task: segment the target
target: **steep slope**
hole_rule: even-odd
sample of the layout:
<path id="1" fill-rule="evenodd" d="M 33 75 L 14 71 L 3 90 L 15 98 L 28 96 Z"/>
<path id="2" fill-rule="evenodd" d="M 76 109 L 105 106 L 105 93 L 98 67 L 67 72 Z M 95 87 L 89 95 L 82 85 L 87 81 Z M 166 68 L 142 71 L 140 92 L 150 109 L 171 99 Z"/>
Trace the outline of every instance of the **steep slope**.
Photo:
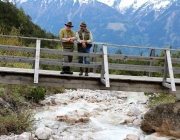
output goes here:
<path id="1" fill-rule="evenodd" d="M 180 5 L 173 4 L 173 5 L 161 14 L 158 18 L 154 20 L 151 24 L 146 30 L 146 31 L 151 37 L 150 41 L 152 46 L 168 46 L 172 45 L 173 47 L 175 46 L 179 47 L 180 45 L 180 31 L 179 33 L 180 27 Z"/>
<path id="2" fill-rule="evenodd" d="M 143 36 L 139 30 L 137 26 L 116 10 L 104 4 L 97 1 L 92 3 L 83 3 L 75 2 L 72 0 L 68 0 L 70 1 L 62 1 L 64 2 L 57 1 L 51 2 L 47 4 L 48 3 L 44 3 L 41 1 L 31 1 L 23 2 L 21 5 L 25 10 L 27 14 L 31 15 L 33 21 L 42 27 L 58 35 L 60 29 L 64 27 L 64 23 L 68 21 L 72 21 L 74 26 L 73 30 L 77 31 L 79 28 L 79 24 L 83 21 L 87 22 L 88 28 L 93 31 L 92 32 L 94 37 L 94 41 L 110 43 L 119 44 L 138 45 L 142 45 L 147 43 L 143 40 L 145 40 L 142 36 Z"/>

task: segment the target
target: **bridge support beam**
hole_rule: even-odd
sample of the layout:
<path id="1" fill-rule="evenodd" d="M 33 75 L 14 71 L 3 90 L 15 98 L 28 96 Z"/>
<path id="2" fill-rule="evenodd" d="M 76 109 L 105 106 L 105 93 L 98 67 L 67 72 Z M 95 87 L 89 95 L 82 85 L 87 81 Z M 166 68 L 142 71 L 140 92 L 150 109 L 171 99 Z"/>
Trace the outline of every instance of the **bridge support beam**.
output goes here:
<path id="1" fill-rule="evenodd" d="M 36 48 L 35 61 L 34 75 L 34 83 L 38 83 L 39 72 L 37 71 L 39 71 L 39 67 L 40 55 L 40 48 L 41 40 L 38 40 L 37 38 L 36 43 Z"/>
<path id="2" fill-rule="evenodd" d="M 105 45 L 103 45 L 102 52 L 103 50 L 102 54 L 103 53 L 102 57 L 103 55 L 103 58 L 101 70 L 101 82 L 105 84 L 106 87 L 110 87 L 109 76 L 108 60 L 107 53 L 107 46 Z"/>
<path id="3" fill-rule="evenodd" d="M 164 67 L 163 84 L 162 82 L 163 86 L 164 86 L 169 88 L 173 90 L 171 91 L 176 91 L 176 89 L 175 84 L 173 71 L 171 58 L 170 53 L 170 51 L 168 50 L 166 50 L 165 58 Z M 171 84 L 167 83 L 167 71 L 169 71 L 170 79 L 170 83 Z"/>

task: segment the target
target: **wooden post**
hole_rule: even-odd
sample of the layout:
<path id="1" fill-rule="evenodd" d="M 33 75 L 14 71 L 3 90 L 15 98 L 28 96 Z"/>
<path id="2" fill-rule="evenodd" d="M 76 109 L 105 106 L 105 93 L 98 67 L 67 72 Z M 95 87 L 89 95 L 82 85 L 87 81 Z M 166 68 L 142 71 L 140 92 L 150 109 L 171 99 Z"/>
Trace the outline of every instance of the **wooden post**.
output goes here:
<path id="1" fill-rule="evenodd" d="M 153 56 L 154 58 L 155 54 L 155 49 L 152 49 L 150 55 L 151 56 Z M 149 62 L 149 65 L 152 66 L 155 64 L 153 62 Z M 149 77 L 152 77 L 152 72 L 149 72 Z"/>
<path id="2" fill-rule="evenodd" d="M 151 49 L 150 56 L 149 54 L 150 58 L 152 55 L 154 58 L 155 54 L 155 49 Z M 147 62 L 146 66 L 147 65 L 153 66 L 155 64 L 152 62 Z M 152 72 L 149 72 L 149 77 L 152 77 Z M 143 75 L 146 75 L 146 72 L 143 72 Z"/>
<path id="3" fill-rule="evenodd" d="M 93 51 L 93 53 L 97 53 L 97 51 L 98 45 L 96 44 L 94 44 Z M 90 71 L 94 73 L 96 73 L 96 68 L 92 68 Z M 96 62 L 96 57 L 92 57 L 92 62 Z"/>
<path id="4" fill-rule="evenodd" d="M 40 48 L 41 40 L 38 40 L 37 38 L 36 43 L 36 50 L 35 61 L 34 74 L 34 83 L 38 83 L 39 73 L 38 71 L 39 69 L 40 54 Z"/>
<path id="5" fill-rule="evenodd" d="M 105 84 L 107 86 L 105 87 L 110 87 L 109 76 L 108 60 L 107 55 L 107 46 L 105 45 L 104 44 L 102 50 L 103 56 L 103 58 L 101 70 L 101 82 Z"/>
<path id="6" fill-rule="evenodd" d="M 163 82 L 163 86 L 167 87 L 172 89 L 172 91 L 176 91 L 175 83 L 174 79 L 174 75 L 173 72 L 171 59 L 170 50 L 166 50 L 165 60 L 164 67 Z M 169 71 L 170 79 L 170 83 L 171 84 L 167 83 L 167 71 Z"/>

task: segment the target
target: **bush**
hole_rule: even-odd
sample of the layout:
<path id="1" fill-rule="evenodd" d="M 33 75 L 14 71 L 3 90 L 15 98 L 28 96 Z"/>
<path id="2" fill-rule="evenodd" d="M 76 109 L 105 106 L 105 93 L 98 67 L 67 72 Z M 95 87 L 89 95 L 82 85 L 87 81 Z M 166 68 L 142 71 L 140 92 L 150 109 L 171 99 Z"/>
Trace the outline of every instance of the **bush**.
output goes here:
<path id="1" fill-rule="evenodd" d="M 64 93 L 65 91 L 65 89 L 61 87 L 52 87 L 48 86 L 50 87 L 46 87 L 48 95 L 49 94 L 53 94 Z"/>
<path id="2" fill-rule="evenodd" d="M 0 88 L 0 97 L 5 101 L 7 101 L 8 97 L 6 93 L 4 88 Z"/>
<path id="3" fill-rule="evenodd" d="M 1 113 L 0 116 L 0 135 L 7 135 L 11 133 L 18 134 L 20 134 L 24 132 L 30 131 L 34 129 L 34 118 L 32 114 L 26 113 L 23 111 L 17 113 L 16 111 L 16 113 L 11 111 L 11 110 L 6 109 L 5 108 L 3 116 Z"/>
<path id="4" fill-rule="evenodd" d="M 37 103 L 41 100 L 44 100 L 45 98 L 46 92 L 45 88 L 41 87 L 33 87 L 31 90 L 30 94 L 28 95 L 28 99 L 32 99 L 33 101 Z"/>

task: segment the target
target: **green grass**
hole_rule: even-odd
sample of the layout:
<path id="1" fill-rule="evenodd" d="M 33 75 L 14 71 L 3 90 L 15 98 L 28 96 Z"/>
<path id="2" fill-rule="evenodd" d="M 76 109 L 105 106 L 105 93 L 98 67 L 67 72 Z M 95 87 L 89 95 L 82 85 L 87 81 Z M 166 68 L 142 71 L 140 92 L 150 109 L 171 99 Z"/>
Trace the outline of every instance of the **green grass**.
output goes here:
<path id="1" fill-rule="evenodd" d="M 176 102 L 176 98 L 175 94 L 171 94 L 159 93 L 145 93 L 145 95 L 149 97 L 148 103 L 149 107 L 150 107 L 161 104 L 175 103 Z"/>

